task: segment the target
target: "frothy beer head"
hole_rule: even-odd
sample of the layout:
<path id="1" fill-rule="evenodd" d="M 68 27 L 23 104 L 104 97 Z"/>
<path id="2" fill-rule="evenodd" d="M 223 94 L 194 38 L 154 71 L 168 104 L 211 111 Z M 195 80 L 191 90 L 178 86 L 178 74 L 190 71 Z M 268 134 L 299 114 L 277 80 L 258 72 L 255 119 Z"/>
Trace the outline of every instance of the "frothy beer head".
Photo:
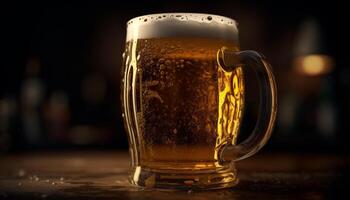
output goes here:
<path id="1" fill-rule="evenodd" d="M 229 41 L 236 43 L 238 42 L 238 35 L 237 24 L 235 20 L 225 17 L 216 15 L 206 14 L 182 13 L 163 13 L 158 14 L 146 15 L 134 18 L 128 21 L 127 26 L 127 33 L 126 40 L 129 41 L 133 39 L 142 39 L 166 37 L 192 37 L 211 38 Z"/>

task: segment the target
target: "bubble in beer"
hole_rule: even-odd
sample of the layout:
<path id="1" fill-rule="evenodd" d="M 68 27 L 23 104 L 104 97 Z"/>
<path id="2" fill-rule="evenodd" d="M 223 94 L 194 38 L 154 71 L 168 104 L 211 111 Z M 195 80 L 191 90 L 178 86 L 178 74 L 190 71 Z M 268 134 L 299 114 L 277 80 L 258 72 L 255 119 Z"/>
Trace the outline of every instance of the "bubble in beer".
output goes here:
<path id="1" fill-rule="evenodd" d="M 165 63 L 165 65 L 169 66 L 171 63 L 171 61 L 170 60 L 166 60 Z"/>
<path id="2" fill-rule="evenodd" d="M 211 21 L 213 19 L 211 18 L 213 17 L 209 16 L 208 15 L 207 20 Z"/>
<path id="3" fill-rule="evenodd" d="M 192 180 L 186 180 L 183 182 L 187 185 L 193 185 L 194 181 Z"/>

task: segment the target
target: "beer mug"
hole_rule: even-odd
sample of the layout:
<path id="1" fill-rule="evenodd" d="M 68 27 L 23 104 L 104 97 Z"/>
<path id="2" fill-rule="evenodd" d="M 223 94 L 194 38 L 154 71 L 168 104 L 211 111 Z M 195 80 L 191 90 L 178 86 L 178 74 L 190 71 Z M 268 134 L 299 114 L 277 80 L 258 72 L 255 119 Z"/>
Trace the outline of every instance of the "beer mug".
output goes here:
<path id="1" fill-rule="evenodd" d="M 122 82 L 122 105 L 124 122 L 128 135 L 131 164 L 129 180 L 133 184 L 144 187 L 176 189 L 208 189 L 232 187 L 237 184 L 237 173 L 235 169 L 234 162 L 248 157 L 254 154 L 265 145 L 271 134 L 274 125 L 277 104 L 276 93 L 276 86 L 270 65 L 262 55 L 254 51 L 240 51 L 239 45 L 237 24 L 235 20 L 221 16 L 209 14 L 183 13 L 164 13 L 147 15 L 134 18 L 127 22 L 126 46 L 123 55 Z M 260 95 L 260 107 L 258 119 L 252 134 L 242 143 L 237 144 L 237 138 L 243 117 L 245 88 L 244 72 L 247 67 L 253 69 L 256 73 L 259 85 Z"/>

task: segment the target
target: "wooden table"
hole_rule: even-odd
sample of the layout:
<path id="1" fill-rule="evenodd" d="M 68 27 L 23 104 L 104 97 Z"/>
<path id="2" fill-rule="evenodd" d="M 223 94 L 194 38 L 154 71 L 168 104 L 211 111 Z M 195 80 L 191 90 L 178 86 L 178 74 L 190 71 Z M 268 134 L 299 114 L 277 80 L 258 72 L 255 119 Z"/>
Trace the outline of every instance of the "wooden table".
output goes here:
<path id="1" fill-rule="evenodd" d="M 91 199 L 140 199 L 144 200 L 151 199 L 184 199 L 199 200 L 212 199 L 216 200 L 223 199 L 322 199 L 339 196 L 347 189 L 349 176 L 347 170 L 350 166 L 349 156 L 329 155 L 306 155 L 261 153 L 249 159 L 237 163 L 239 174 L 240 182 L 235 188 L 209 191 L 159 191 L 137 188 L 130 185 L 127 181 L 127 175 L 129 163 L 129 158 L 127 152 L 53 152 L 51 153 L 30 153 L 0 156 L 0 199 Z"/>

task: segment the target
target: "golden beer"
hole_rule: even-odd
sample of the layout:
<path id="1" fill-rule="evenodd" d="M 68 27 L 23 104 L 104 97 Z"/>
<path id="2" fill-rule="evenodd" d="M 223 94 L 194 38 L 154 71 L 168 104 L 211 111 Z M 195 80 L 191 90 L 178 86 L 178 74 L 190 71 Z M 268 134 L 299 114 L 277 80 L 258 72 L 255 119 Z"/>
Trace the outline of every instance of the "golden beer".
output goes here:
<path id="1" fill-rule="evenodd" d="M 177 169 L 188 168 L 209 169 L 217 166 L 217 149 L 226 142 L 235 142 L 242 116 L 244 97 L 244 89 L 242 69 L 238 67 L 229 73 L 217 65 L 216 55 L 219 48 L 225 46 L 231 49 L 238 50 L 238 45 L 230 41 L 207 38 L 178 37 L 170 38 L 159 38 L 139 39 L 135 41 L 129 41 L 126 46 L 125 56 L 130 58 L 134 55 L 136 56 L 135 71 L 134 77 L 136 90 L 136 123 L 139 138 L 140 158 L 140 165 L 153 168 L 164 167 Z M 131 62 L 125 64 L 126 69 L 134 67 Z"/>

